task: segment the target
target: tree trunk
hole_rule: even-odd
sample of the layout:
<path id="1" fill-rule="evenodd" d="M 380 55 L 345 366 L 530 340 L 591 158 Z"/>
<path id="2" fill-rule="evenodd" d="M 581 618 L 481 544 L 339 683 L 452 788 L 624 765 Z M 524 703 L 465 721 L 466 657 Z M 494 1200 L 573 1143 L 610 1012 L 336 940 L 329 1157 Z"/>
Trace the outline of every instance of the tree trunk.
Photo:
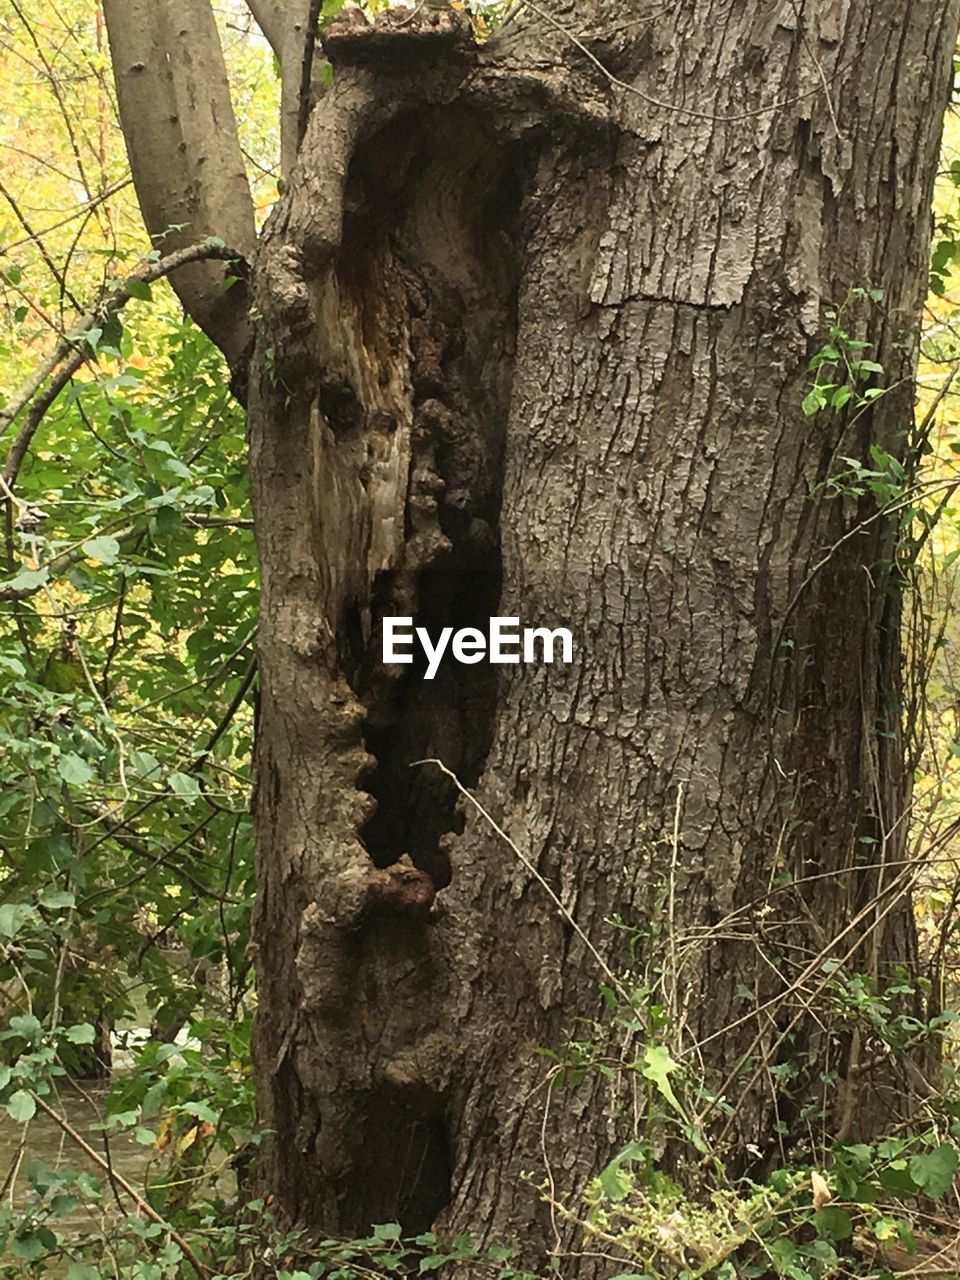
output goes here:
<path id="1" fill-rule="evenodd" d="M 577 1229 L 539 1200 L 538 1183 L 573 1197 L 643 1122 L 626 1071 L 547 1092 L 548 1057 L 602 1014 L 607 967 L 666 1011 L 660 1036 L 691 1071 L 685 1096 L 717 1153 L 762 1168 L 822 1108 L 828 1130 L 849 1137 L 898 1113 L 910 1100 L 890 1061 L 830 996 L 845 975 L 860 973 L 880 991 L 915 958 L 904 837 L 909 798 L 901 741 L 897 516 L 824 483 L 875 445 L 909 462 L 917 323 L 926 281 L 931 192 L 960 8 L 959 0 L 831 0 L 818 5 L 702 0 L 649 16 L 639 3 L 607 9 L 596 0 L 547 18 L 528 9 L 477 51 L 453 11 L 338 19 L 324 40 L 336 87 L 316 108 L 287 195 L 267 228 L 255 275 L 260 329 L 251 384 L 250 431 L 263 585 L 257 798 L 259 855 L 257 1063 L 272 1183 L 289 1213 L 327 1231 L 360 1234 L 380 1220 L 523 1244 L 531 1262 L 578 1247 Z M 445 666 L 431 683 L 420 668 L 382 666 L 380 619 L 411 615 L 420 626 L 481 626 L 494 614 L 573 631 L 572 665 Z M 844 304 L 843 325 L 883 367 L 881 398 L 805 417 L 809 359 L 826 342 L 826 308 Z M 504 838 L 427 758 L 441 758 L 510 838 Z M 635 1063 L 642 1044 L 621 1034 L 611 1053 Z M 592 1274 L 593 1261 L 571 1259 L 564 1274 Z M 850 293 L 882 287 L 882 302 Z"/>

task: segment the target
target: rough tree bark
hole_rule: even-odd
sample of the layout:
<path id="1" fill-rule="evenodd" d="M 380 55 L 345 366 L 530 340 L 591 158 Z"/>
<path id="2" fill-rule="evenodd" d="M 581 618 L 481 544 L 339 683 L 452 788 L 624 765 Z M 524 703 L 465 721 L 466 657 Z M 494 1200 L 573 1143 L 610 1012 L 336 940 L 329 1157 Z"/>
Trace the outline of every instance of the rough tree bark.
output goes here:
<path id="1" fill-rule="evenodd" d="M 908 458 L 918 315 L 926 279 L 930 199 L 960 0 L 695 0 L 684 6 L 583 0 L 576 6 L 526 7 L 480 50 L 452 10 L 341 18 L 324 36 L 336 86 L 315 108 L 288 190 L 265 230 L 254 275 L 258 334 L 250 382 L 251 466 L 263 579 L 256 807 L 259 844 L 257 1068 L 271 1183 L 290 1213 L 327 1231 L 362 1233 L 379 1220 L 525 1244 L 530 1261 L 579 1247 L 575 1225 L 552 1216 L 535 1189 L 547 1163 L 556 1188 L 574 1195 L 638 1122 L 624 1083 L 593 1075 L 548 1097 L 541 1046 L 555 1047 L 601 1009 L 601 973 L 582 935 L 616 968 L 631 966 L 631 933 L 670 1013 L 672 1044 L 737 1111 L 703 1102 L 704 1122 L 718 1150 L 764 1165 L 811 1105 L 848 1138 L 908 1104 L 902 1077 L 827 1000 L 825 959 L 884 984 L 915 958 L 903 840 L 909 797 L 900 741 L 896 521 L 863 498 L 831 497 L 824 482 L 873 443 Z M 494 613 L 573 630 L 579 649 L 572 667 L 447 667 L 434 683 L 379 663 L 383 614 L 412 614 L 420 625 L 482 625 Z M 803 416 L 807 361 L 823 342 L 825 307 L 877 286 L 883 303 L 852 302 L 845 313 L 892 388 L 868 410 Z M 517 844 L 513 852 L 423 757 L 442 758 Z M 591 1274 L 594 1262 L 571 1258 L 564 1274 Z"/>

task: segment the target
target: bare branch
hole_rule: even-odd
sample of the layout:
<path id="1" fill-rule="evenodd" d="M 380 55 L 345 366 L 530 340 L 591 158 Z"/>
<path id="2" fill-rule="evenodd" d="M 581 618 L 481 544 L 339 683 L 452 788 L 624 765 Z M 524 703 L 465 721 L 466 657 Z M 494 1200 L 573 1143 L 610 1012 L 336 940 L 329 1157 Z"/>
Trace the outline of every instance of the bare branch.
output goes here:
<path id="1" fill-rule="evenodd" d="M 256 239 L 254 212 L 240 147 L 221 45 L 209 0 L 103 0 L 122 125 L 140 206 L 148 231 L 168 248 L 179 248 L 210 234 L 221 237 L 246 258 L 251 258 Z M 222 273 L 207 263 L 195 263 L 174 275 L 171 281 L 188 313 L 224 352 L 232 366 L 239 361 L 250 339 L 243 288 L 224 293 Z"/>
<path id="2" fill-rule="evenodd" d="M 0 248 L 0 258 L 8 255 L 14 250 L 34 241 L 35 235 L 44 236 L 62 227 L 79 218 L 87 217 L 94 209 L 103 204 L 115 194 L 130 184 L 132 178 L 128 176 L 115 183 L 94 199 L 81 202 L 75 210 L 61 218 L 53 224 L 49 224 L 39 232 L 7 243 Z"/>

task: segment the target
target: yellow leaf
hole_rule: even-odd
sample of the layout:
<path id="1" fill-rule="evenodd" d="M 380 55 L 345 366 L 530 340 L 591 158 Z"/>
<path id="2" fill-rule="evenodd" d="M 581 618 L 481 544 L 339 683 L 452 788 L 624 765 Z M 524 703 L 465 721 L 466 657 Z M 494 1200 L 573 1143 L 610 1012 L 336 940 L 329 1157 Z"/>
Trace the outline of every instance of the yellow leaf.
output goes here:
<path id="1" fill-rule="evenodd" d="M 161 1119 L 157 1129 L 156 1145 L 159 1152 L 163 1154 L 169 1146 L 172 1134 L 173 1118 L 171 1115 L 166 1115 Z"/>
<path id="2" fill-rule="evenodd" d="M 197 1127 L 193 1126 L 177 1141 L 176 1148 L 176 1152 L 178 1156 L 182 1156 L 196 1140 L 199 1132 Z"/>

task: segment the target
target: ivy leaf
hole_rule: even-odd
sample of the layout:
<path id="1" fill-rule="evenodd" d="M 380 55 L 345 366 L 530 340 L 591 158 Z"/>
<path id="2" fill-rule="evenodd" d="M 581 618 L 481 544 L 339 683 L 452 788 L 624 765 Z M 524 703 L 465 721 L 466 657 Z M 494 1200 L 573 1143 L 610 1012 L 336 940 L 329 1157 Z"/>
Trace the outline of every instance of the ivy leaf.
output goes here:
<path id="1" fill-rule="evenodd" d="M 625 1163 L 645 1157 L 646 1151 L 644 1145 L 637 1141 L 632 1141 L 625 1146 L 608 1164 L 600 1174 L 598 1179 L 604 1195 L 610 1200 L 619 1201 L 625 1197 L 629 1188 L 621 1168 Z"/>
<path id="2" fill-rule="evenodd" d="M 402 1233 L 400 1225 L 396 1223 L 384 1223 L 374 1227 L 372 1239 L 379 1242 L 400 1242 Z"/>
<path id="3" fill-rule="evenodd" d="M 648 1043 L 644 1048 L 642 1074 L 645 1078 L 653 1082 L 660 1093 L 675 1110 L 682 1113 L 682 1109 L 672 1087 L 669 1078 L 672 1073 L 678 1069 L 678 1064 L 672 1059 L 666 1046 Z"/>
<path id="4" fill-rule="evenodd" d="M 421 1258 L 419 1266 L 419 1273 L 424 1274 L 428 1272 L 437 1270 L 450 1260 L 447 1255 L 434 1255 Z"/>

